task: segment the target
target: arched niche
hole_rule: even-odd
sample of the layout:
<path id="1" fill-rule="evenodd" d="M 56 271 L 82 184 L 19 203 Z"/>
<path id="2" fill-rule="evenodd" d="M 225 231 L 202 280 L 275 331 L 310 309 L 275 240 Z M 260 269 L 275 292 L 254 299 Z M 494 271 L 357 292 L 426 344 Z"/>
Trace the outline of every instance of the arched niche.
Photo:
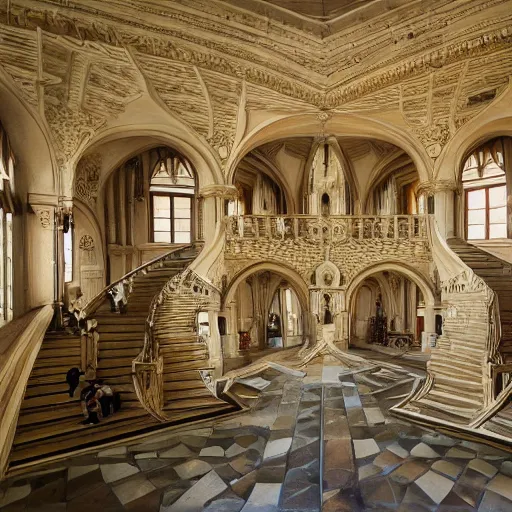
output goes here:
<path id="1" fill-rule="evenodd" d="M 387 193 L 390 197 L 389 206 L 384 208 L 385 214 L 417 214 L 417 199 L 416 192 L 420 182 L 419 176 L 413 163 L 408 155 L 397 148 L 396 152 L 384 158 L 372 169 L 362 208 L 363 214 L 379 214 L 378 210 L 382 210 L 383 206 L 379 205 L 386 196 Z"/>
<path id="2" fill-rule="evenodd" d="M 84 303 L 89 301 L 103 289 L 106 283 L 104 249 L 103 251 L 104 242 L 100 227 L 97 222 L 96 218 L 88 206 L 76 199 L 74 200 L 73 217 L 74 222 L 73 237 L 73 280 L 66 287 L 66 296 L 76 295 L 76 290 L 71 289 L 79 287 L 83 297 Z"/>
<path id="3" fill-rule="evenodd" d="M 350 164 L 334 136 L 321 141 L 314 141 L 309 156 L 306 162 L 302 186 L 302 195 L 304 199 L 303 212 L 315 215 L 346 215 L 354 212 L 354 197 L 358 198 L 358 191 Z"/>
<path id="4" fill-rule="evenodd" d="M 239 190 L 239 197 L 229 205 L 228 213 L 251 215 L 275 215 L 289 213 L 293 213 L 295 209 L 295 201 L 287 184 L 282 178 L 276 165 L 263 155 L 256 151 L 249 154 L 242 160 L 233 176 L 233 185 Z"/>
<path id="5" fill-rule="evenodd" d="M 227 287 L 222 303 L 221 316 L 227 318 L 226 334 L 221 339 L 225 359 L 243 358 L 248 363 L 257 351 L 272 349 L 289 348 L 303 343 L 307 324 L 307 300 L 305 283 L 291 271 L 280 266 L 264 265 L 254 265 L 238 274 Z"/>
<path id="6" fill-rule="evenodd" d="M 321 287 L 332 288 L 341 286 L 344 283 L 341 283 L 341 274 L 339 268 L 330 261 L 326 261 L 321 264 L 315 269 L 315 283 L 317 287 Z"/>

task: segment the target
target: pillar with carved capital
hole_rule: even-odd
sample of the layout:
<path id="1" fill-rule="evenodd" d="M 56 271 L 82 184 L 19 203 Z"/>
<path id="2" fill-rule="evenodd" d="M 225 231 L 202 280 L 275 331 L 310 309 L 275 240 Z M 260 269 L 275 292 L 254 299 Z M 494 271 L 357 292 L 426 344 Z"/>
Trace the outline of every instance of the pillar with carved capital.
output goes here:
<path id="1" fill-rule="evenodd" d="M 27 216 L 27 221 L 25 225 L 27 249 L 27 274 L 26 282 L 31 284 L 27 290 L 27 308 L 32 308 L 48 304 L 53 304 L 58 298 L 56 294 L 58 285 L 57 277 L 56 230 L 56 213 L 58 209 L 58 196 L 35 194 L 29 194 L 29 203 L 32 213 Z"/>
<path id="2" fill-rule="evenodd" d="M 434 198 L 434 213 L 440 233 L 446 239 L 456 236 L 455 223 L 455 195 L 457 187 L 454 181 L 448 180 L 440 180 L 421 183 L 418 190 L 418 195 L 423 195 L 426 203 L 429 196 Z M 425 211 L 424 213 L 433 213 Z"/>
<path id="3" fill-rule="evenodd" d="M 199 192 L 199 196 L 202 203 L 201 207 L 202 211 L 200 222 L 202 222 L 202 229 L 197 230 L 203 234 L 205 245 L 214 239 L 215 234 L 218 223 L 221 222 L 224 216 L 225 201 L 235 199 L 238 193 L 236 187 L 229 185 L 218 185 L 214 184 L 203 187 Z"/>

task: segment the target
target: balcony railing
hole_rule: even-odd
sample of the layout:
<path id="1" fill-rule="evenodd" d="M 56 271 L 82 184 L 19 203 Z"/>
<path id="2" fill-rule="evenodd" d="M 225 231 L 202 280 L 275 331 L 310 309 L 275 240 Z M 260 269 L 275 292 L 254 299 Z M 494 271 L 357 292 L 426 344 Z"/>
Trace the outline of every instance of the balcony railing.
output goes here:
<path id="1" fill-rule="evenodd" d="M 408 240 L 419 241 L 428 239 L 427 230 L 427 215 L 361 216 L 325 216 L 299 215 L 288 216 L 247 215 L 243 216 L 232 216 L 226 217 L 226 238 L 231 241 L 267 238 L 280 240 L 289 239 L 309 239 L 321 242 L 343 242 L 350 239 L 359 240 L 381 239 L 396 240 Z"/>

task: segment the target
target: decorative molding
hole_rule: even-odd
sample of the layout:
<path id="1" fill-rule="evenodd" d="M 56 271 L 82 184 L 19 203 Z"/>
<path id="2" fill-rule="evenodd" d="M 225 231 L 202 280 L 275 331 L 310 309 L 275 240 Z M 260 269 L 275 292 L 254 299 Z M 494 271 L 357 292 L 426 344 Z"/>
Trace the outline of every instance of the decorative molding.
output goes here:
<path id="1" fill-rule="evenodd" d="M 439 180 L 437 181 L 433 181 L 421 182 L 418 186 L 416 191 L 417 195 L 425 194 L 426 195 L 431 196 L 438 192 L 451 191 L 457 192 L 459 188 L 455 180 Z"/>
<path id="2" fill-rule="evenodd" d="M 93 209 L 95 208 L 99 189 L 99 180 L 102 160 L 100 153 L 95 153 L 93 154 L 84 156 L 78 163 L 76 170 L 74 189 L 74 195 Z"/>
<path id="3" fill-rule="evenodd" d="M 79 245 L 80 250 L 87 251 L 93 251 L 95 248 L 94 240 L 91 235 L 85 234 L 80 238 Z"/>
<path id="4" fill-rule="evenodd" d="M 199 196 L 205 198 L 213 197 L 217 197 L 232 200 L 237 199 L 238 195 L 238 191 L 236 187 L 232 185 L 223 185 L 211 184 L 213 185 L 208 185 L 200 189 Z"/>

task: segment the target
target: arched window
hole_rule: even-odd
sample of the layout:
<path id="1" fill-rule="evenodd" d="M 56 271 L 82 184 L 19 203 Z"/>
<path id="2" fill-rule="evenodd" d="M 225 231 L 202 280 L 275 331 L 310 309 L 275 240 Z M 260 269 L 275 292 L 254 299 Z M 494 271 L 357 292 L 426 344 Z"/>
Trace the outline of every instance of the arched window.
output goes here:
<path id="1" fill-rule="evenodd" d="M 152 236 L 153 242 L 172 243 L 190 243 L 193 237 L 193 215 L 195 187 L 194 173 L 189 162 L 178 154 L 167 148 L 160 148 L 158 152 L 159 156 L 151 177 L 150 186 L 152 217 Z"/>
<path id="2" fill-rule="evenodd" d="M 0 184 L 0 296 L 0 326 L 13 318 L 13 242 L 12 223 L 14 212 L 14 174 L 15 162 L 6 133 L 0 123 L 0 171 L 1 175 Z"/>
<path id="3" fill-rule="evenodd" d="M 501 137 L 492 140 L 481 146 L 469 156 L 465 163 L 462 174 L 462 182 L 465 193 L 466 209 L 466 237 L 470 240 L 507 238 L 507 200 L 506 177 L 506 155 L 511 152 L 511 139 L 507 137 Z"/>

